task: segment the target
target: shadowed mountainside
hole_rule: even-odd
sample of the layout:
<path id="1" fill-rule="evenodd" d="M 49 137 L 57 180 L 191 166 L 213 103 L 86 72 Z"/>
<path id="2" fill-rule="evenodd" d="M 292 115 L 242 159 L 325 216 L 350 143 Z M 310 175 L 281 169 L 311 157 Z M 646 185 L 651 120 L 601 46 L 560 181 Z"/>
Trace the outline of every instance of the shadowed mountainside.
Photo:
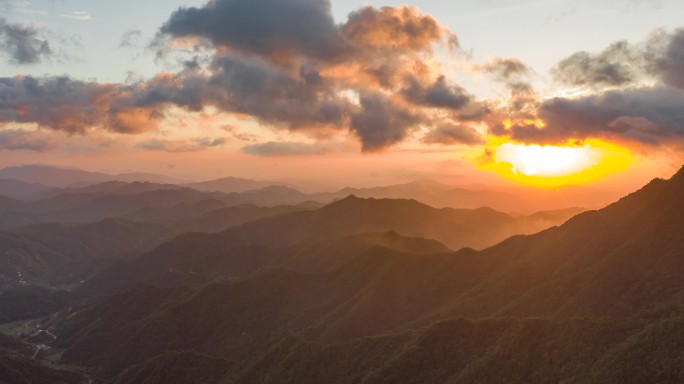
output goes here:
<path id="1" fill-rule="evenodd" d="M 31 286 L 19 286 L 7 290 L 0 293 L 0 324 L 27 319 L 32 319 L 54 313 L 64 308 L 70 300 L 70 293 L 62 291 L 52 291 L 44 288 Z"/>
<path id="2" fill-rule="evenodd" d="M 37 224 L 13 230 L 0 231 L 0 283 L 0 287 L 15 285 L 21 281 L 44 280 L 39 283 L 53 285 L 70 284 L 85 279 L 91 274 L 119 257 L 134 253 L 147 251 L 181 233 L 188 231 L 220 231 L 249 222 L 285 213 L 306 210 L 310 206 L 281 206 L 268 208 L 251 205 L 228 207 L 201 202 L 197 204 L 183 204 L 172 209 L 152 208 L 136 210 L 125 219 L 105 219 L 94 223 L 78 224 Z"/>
<path id="3" fill-rule="evenodd" d="M 418 246 L 400 243 L 404 237 L 413 238 L 410 242 L 420 242 L 425 249 L 437 252 L 447 250 L 441 244 L 453 249 L 491 245 L 514 234 L 531 233 L 563 222 L 576 211 L 570 210 L 539 215 L 515 217 L 484 208 L 474 210 L 436 209 L 413 200 L 363 199 L 352 196 L 316 210 L 303 210 L 281 214 L 235 227 L 217 234 L 191 233 L 181 235 L 138 259 L 119 262 L 92 279 L 86 285 L 90 291 L 100 292 L 104 287 L 147 280 L 173 269 L 176 279 L 193 272 L 187 283 L 207 279 L 240 277 L 268 266 L 280 266 L 305 271 L 320 272 L 323 265 L 338 266 L 360 250 L 359 243 L 386 246 L 395 250 L 415 253 Z M 369 233 L 393 231 L 394 236 L 386 234 L 373 237 Z M 340 256 L 334 262 L 321 251 Z M 211 276 L 197 272 L 201 270 L 211 271 Z M 434 246 L 430 243 L 442 243 Z"/>
<path id="4" fill-rule="evenodd" d="M 338 267 L 317 274 L 268 269 L 244 280 L 195 286 L 173 285 L 164 288 L 142 287 L 82 305 L 58 322 L 64 361 L 101 368 L 100 374 L 112 378 L 124 369 L 171 350 L 198 352 L 227 361 L 232 368 L 225 378 L 229 382 L 282 383 L 330 382 L 336 383 L 395 382 L 400 377 L 415 383 L 462 382 L 521 383 L 554 380 L 559 382 L 608 383 L 681 382 L 684 376 L 680 368 L 684 305 L 684 238 L 681 224 L 684 220 L 684 168 L 669 181 L 657 180 L 604 209 L 582 214 L 562 225 L 531 236 L 516 236 L 481 252 L 465 249 L 457 252 L 422 255 L 398 252 L 381 246 L 367 248 Z M 133 371 L 142 375 L 144 364 Z M 301 337 L 286 336 L 293 331 Z"/>

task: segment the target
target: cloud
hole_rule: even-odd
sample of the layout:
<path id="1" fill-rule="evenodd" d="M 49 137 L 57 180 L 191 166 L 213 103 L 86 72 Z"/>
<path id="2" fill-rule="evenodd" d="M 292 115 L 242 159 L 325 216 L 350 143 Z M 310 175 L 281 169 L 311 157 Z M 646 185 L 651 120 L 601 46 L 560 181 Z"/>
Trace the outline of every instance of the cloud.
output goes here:
<path id="1" fill-rule="evenodd" d="M 240 141 L 247 142 L 253 142 L 258 140 L 258 136 L 250 133 L 242 131 L 236 127 L 231 125 L 221 127 L 221 129 L 231 134 L 232 137 Z"/>
<path id="2" fill-rule="evenodd" d="M 621 86 L 630 84 L 639 80 L 643 66 L 639 53 L 626 41 L 622 41 L 613 44 L 604 51 L 597 54 L 593 54 L 586 52 L 578 52 L 563 60 L 551 71 L 556 80 L 565 84 L 577 86 L 602 87 L 607 86 Z"/>
<path id="3" fill-rule="evenodd" d="M 597 94 L 574 98 L 553 98 L 540 103 L 534 112 L 535 118 L 511 120 L 497 125 L 490 125 L 490 133 L 501 136 L 508 136 L 514 140 L 528 143 L 551 144 L 559 144 L 574 140 L 582 140 L 590 138 L 599 138 L 639 146 L 644 149 L 665 145 L 681 146 L 684 142 L 684 92 L 674 88 L 663 86 L 621 89 L 605 91 Z"/>
<path id="4" fill-rule="evenodd" d="M 175 140 L 153 139 L 146 140 L 138 144 L 138 146 L 147 150 L 171 152 L 171 153 L 194 152 L 201 151 L 210 148 L 224 146 L 228 141 L 224 138 L 196 138 L 198 139 L 186 140 Z"/>
<path id="5" fill-rule="evenodd" d="M 484 140 L 480 134 L 472 127 L 465 125 L 459 125 L 451 123 L 447 123 L 432 130 L 423 137 L 422 142 L 428 144 L 432 144 L 453 145 L 457 144 L 472 145 L 484 144 Z"/>
<path id="6" fill-rule="evenodd" d="M 41 38 L 39 30 L 30 26 L 18 23 L 8 23 L 5 18 L 0 17 L 0 51 L 6 54 L 10 57 L 10 61 L 15 64 L 34 64 L 51 57 L 53 53 L 47 40 Z"/>
<path id="7" fill-rule="evenodd" d="M 247 0 L 215 0 L 202 7 L 178 8 L 160 30 L 160 34 L 175 38 L 200 37 L 208 39 L 217 47 L 230 47 L 244 51 L 266 56 L 291 55 L 299 55 L 318 58 L 334 55 L 342 39 L 332 16 L 330 2 L 325 0 L 261 0 L 257 1 Z"/>
<path id="8" fill-rule="evenodd" d="M 453 85 L 448 85 L 444 76 L 440 76 L 433 84 L 423 84 L 414 77 L 410 76 L 407 81 L 408 85 L 402 92 L 406 99 L 413 103 L 427 107 L 444 108 L 458 110 L 464 107 L 472 100 L 463 88 Z"/>
<path id="9" fill-rule="evenodd" d="M 28 76 L 20 76 L 12 78 L 0 78 L 0 123 L 34 123 L 41 127 L 69 133 L 87 133 L 89 129 L 97 128 L 120 133 L 136 133 L 156 129 L 160 115 L 154 108 L 135 105 L 134 96 L 137 91 L 135 87 L 79 81 L 64 77 L 35 78 Z"/>
<path id="10" fill-rule="evenodd" d="M 370 6 L 366 6 L 350 14 L 348 20 L 342 27 L 342 34 L 355 46 L 382 52 L 386 51 L 395 52 L 399 50 L 410 51 L 429 51 L 435 41 L 446 38 L 451 46 L 458 46 L 457 38 L 441 25 L 431 16 L 421 14 L 418 8 L 405 6 L 395 8 L 391 7 L 384 7 L 377 9 Z"/>
<path id="11" fill-rule="evenodd" d="M 641 84 L 648 80 L 654 80 L 673 87 L 684 89 L 684 29 L 679 29 L 671 33 L 658 32 L 654 34 L 647 40 L 639 44 L 631 44 L 625 41 L 615 42 L 602 52 L 595 54 L 584 52 L 578 52 L 563 60 L 551 71 L 556 80 L 564 84 L 594 88 L 616 87 Z"/>
<path id="12" fill-rule="evenodd" d="M 74 20 L 84 21 L 88 21 L 92 19 L 91 14 L 87 11 L 73 11 L 67 14 L 60 14 L 59 16 L 63 18 Z"/>
<path id="13" fill-rule="evenodd" d="M 138 45 L 140 40 L 142 37 L 142 31 L 138 29 L 127 30 L 121 37 L 120 40 L 119 47 L 134 47 Z"/>
<path id="14" fill-rule="evenodd" d="M 67 61 L 79 56 L 81 48 L 80 37 L 76 36 L 64 36 L 46 29 L 35 27 L 27 24 L 19 23 L 10 23 L 4 18 L 0 16 L 0 54 L 5 54 L 8 58 L 10 63 L 17 65 L 23 65 L 34 64 L 49 61 L 55 61 L 62 62 Z"/>
<path id="15" fill-rule="evenodd" d="M 446 37 L 452 44 L 457 40 L 431 16 L 421 15 L 417 8 L 403 6 L 398 8 L 386 7 L 379 9 L 367 6 L 350 14 L 347 22 L 339 27 L 332 17 L 330 1 L 326 0 L 292 0 L 288 1 L 272 0 L 215 0 L 202 7 L 180 7 L 160 29 L 159 38 L 170 37 L 174 39 L 197 37 L 208 39 L 217 47 L 229 47 L 241 51 L 272 58 L 304 57 L 327 61 L 347 60 L 352 56 L 375 55 L 387 52 L 429 50 L 434 42 Z"/>
<path id="16" fill-rule="evenodd" d="M 513 58 L 497 58 L 481 66 L 480 69 L 494 77 L 498 81 L 505 82 L 509 82 L 531 74 L 532 70 L 522 62 Z"/>
<path id="17" fill-rule="evenodd" d="M 684 29 L 679 29 L 671 36 L 664 38 L 670 41 L 666 43 L 663 54 L 658 55 L 652 64 L 650 70 L 658 75 L 665 84 L 684 90 Z"/>
<path id="18" fill-rule="evenodd" d="M 323 126 L 342 126 L 348 106 L 347 99 L 336 94 L 333 89 L 327 88 L 320 84 L 304 81 L 298 76 L 271 65 L 259 58 L 246 58 L 229 53 L 217 58 L 212 67 L 212 73 L 208 75 L 192 71 L 173 76 L 163 76 L 146 83 L 135 96 L 136 105 L 148 107 L 163 104 L 173 104 L 197 112 L 208 106 L 213 106 L 223 111 L 250 115 L 263 122 L 294 130 L 303 129 L 313 129 Z"/>
<path id="19" fill-rule="evenodd" d="M 9 97 L 0 99 L 0 123 L 34 123 L 41 127 L 76 134 L 86 134 L 94 129 L 125 133 L 140 133 L 157 129 L 169 107 L 197 112 L 209 107 L 219 112 L 249 117 L 269 127 L 299 132 L 318 139 L 326 137 L 334 130 L 347 131 L 358 138 L 364 152 L 378 151 L 401 142 L 419 128 L 438 128 L 447 117 L 457 125 L 461 120 L 471 120 L 483 115 L 487 110 L 462 88 L 449 79 L 433 50 L 440 48 L 452 49 L 458 45 L 456 37 L 432 17 L 408 6 L 375 8 L 364 7 L 350 14 L 347 22 L 335 23 L 328 0 L 214 0 L 201 7 L 179 7 L 160 28 L 155 43 L 161 53 L 181 47 L 200 46 L 205 59 L 190 58 L 177 73 L 161 73 L 151 79 L 127 84 L 104 84 L 74 80 L 67 77 L 21 77 L 0 79 L 0 87 Z M 121 46 L 133 45 L 140 32 L 133 29 L 122 36 Z M 146 147 L 171 148 L 163 142 L 147 142 Z M 188 148 L 175 142 L 174 148 Z"/>
<path id="20" fill-rule="evenodd" d="M 684 29 L 670 33 L 658 32 L 641 44 L 632 44 L 625 42 L 616 42 L 598 54 L 583 52 L 574 54 L 560 62 L 552 72 L 556 79 L 566 84 L 587 88 L 592 90 L 577 97 L 558 97 L 542 100 L 528 84 L 522 83 L 515 88 L 511 88 L 512 96 L 505 107 L 495 108 L 486 118 L 491 135 L 507 136 L 514 140 L 528 143 L 553 144 L 596 138 L 615 141 L 644 150 L 650 150 L 663 146 L 671 146 L 684 149 Z"/>
<path id="21" fill-rule="evenodd" d="M 421 121 L 421 117 L 417 115 L 399 105 L 394 103 L 383 95 L 376 93 L 361 95 L 360 101 L 361 107 L 351 118 L 351 130 L 361 139 L 362 147 L 362 151 L 367 152 L 377 151 L 389 146 L 400 142 L 407 136 L 408 132 L 416 128 Z"/>
<path id="22" fill-rule="evenodd" d="M 23 130 L 17 129 L 19 130 L 0 130 L 0 150 L 9 150 L 13 151 L 24 150 L 43 152 L 54 148 L 58 146 L 58 141 L 53 137 L 51 137 L 40 132 Z"/>
<path id="23" fill-rule="evenodd" d="M 660 145 L 674 140 L 681 141 L 684 137 L 684 92 L 665 87 L 622 89 L 574 99 L 551 99 L 542 104 L 539 109 L 539 115 L 548 125 L 542 130 L 520 127 L 513 130 L 513 137 L 517 139 L 526 139 L 532 136 L 538 140 L 549 140 L 556 141 L 571 138 L 605 137 L 613 140 L 630 141 L 648 145 Z"/>
<path id="24" fill-rule="evenodd" d="M 345 23 L 335 24 L 330 11 L 330 2 L 323 0 L 276 1 L 216 0 L 200 8 L 179 8 L 160 29 L 157 41 L 167 43 L 192 38 L 205 39 L 216 47 L 217 52 L 210 66 L 210 79 L 203 79 L 199 76 L 186 76 L 182 83 L 204 84 L 200 87 L 186 87 L 182 92 L 166 87 L 164 91 L 155 90 L 155 94 L 194 109 L 209 103 L 223 110 L 247 114 L 264 123 L 292 130 L 312 132 L 321 128 L 348 129 L 361 139 L 363 151 L 375 151 L 403 140 L 418 124 L 432 124 L 423 112 L 413 110 L 420 107 L 453 110 L 464 108 L 471 100 L 464 90 L 455 84 L 450 84 L 439 70 L 428 66 L 435 44 L 456 47 L 456 37 L 429 15 L 422 15 L 418 9 L 405 6 L 376 8 L 365 7 L 351 13 Z M 397 93 L 403 97 L 387 97 L 386 92 Z"/>
<path id="25" fill-rule="evenodd" d="M 218 147 L 225 145 L 228 141 L 226 138 L 200 138 L 202 139 L 197 139 L 196 141 L 200 146 L 205 148 Z"/>
<path id="26" fill-rule="evenodd" d="M 268 124 L 293 130 L 311 131 L 321 128 L 347 128 L 361 140 L 363 151 L 375 151 L 399 142 L 420 124 L 433 124 L 426 114 L 415 110 L 419 107 L 458 110 L 466 107 L 472 100 L 461 87 L 447 82 L 445 76 L 427 65 L 435 44 L 456 45 L 456 37 L 430 16 L 421 14 L 417 8 L 365 7 L 351 14 L 346 23 L 336 25 L 331 16 L 329 2 L 320 0 L 274 1 L 219 0 L 200 8 L 179 8 L 160 30 L 159 38 L 182 39 L 197 37 L 210 40 L 218 49 L 210 68 L 210 79 L 189 75 L 182 80 L 183 84 L 193 83 L 180 92 L 174 87 L 151 88 L 155 97 L 194 109 L 209 104 L 224 110 L 246 114 Z M 402 97 L 388 97 L 385 92 L 398 92 Z M 269 8 L 265 18 L 260 16 L 264 6 Z M 359 98 L 349 97 L 349 90 Z"/>
<path id="27" fill-rule="evenodd" d="M 260 143 L 248 145 L 242 148 L 243 152 L 251 155 L 262 156 L 296 156 L 319 155 L 323 155 L 328 153 L 342 150 L 344 146 L 333 143 L 314 143 L 292 142 L 271 142 Z"/>

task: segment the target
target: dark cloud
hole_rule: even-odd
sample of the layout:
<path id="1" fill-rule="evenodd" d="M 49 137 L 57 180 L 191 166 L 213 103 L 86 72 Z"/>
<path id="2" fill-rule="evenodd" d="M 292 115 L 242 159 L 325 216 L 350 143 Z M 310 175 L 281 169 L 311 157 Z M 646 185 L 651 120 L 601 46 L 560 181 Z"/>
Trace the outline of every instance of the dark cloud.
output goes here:
<path id="1" fill-rule="evenodd" d="M 53 54 L 48 41 L 40 37 L 40 31 L 33 27 L 18 23 L 10 23 L 4 18 L 0 17 L 0 51 L 9 56 L 11 62 L 17 64 L 32 64 L 40 62 L 45 59 L 50 58 Z"/>
<path id="2" fill-rule="evenodd" d="M 637 46 L 624 41 L 614 43 L 602 52 L 595 54 L 584 52 L 578 52 L 563 60 L 551 71 L 555 79 L 565 84 L 595 88 L 618 87 L 638 84 L 644 80 L 654 79 L 670 86 L 684 89 L 684 29 L 679 29 L 670 34 L 664 33 L 657 34 Z"/>
<path id="3" fill-rule="evenodd" d="M 684 147 L 684 30 L 678 30 L 673 33 L 659 33 L 651 36 L 645 43 L 634 45 L 624 42 L 617 42 L 598 54 L 582 52 L 573 55 L 562 61 L 552 72 L 556 79 L 570 85 L 591 88 L 593 93 L 578 97 L 542 100 L 527 83 L 507 84 L 511 90 L 511 98 L 506 106 L 493 109 L 485 118 L 491 135 L 508 136 L 515 140 L 530 143 L 555 144 L 591 138 L 599 138 L 616 141 L 646 149 L 664 145 L 672 145 L 680 148 Z"/>
<path id="4" fill-rule="evenodd" d="M 316 138 L 326 137 L 331 130 L 347 130 L 360 139 L 363 152 L 377 151 L 402 141 L 418 127 L 434 128 L 439 126 L 436 116 L 446 116 L 454 120 L 472 120 L 486 112 L 464 89 L 449 81 L 433 55 L 434 46 L 451 47 L 457 46 L 456 37 L 430 16 L 421 14 L 418 9 L 405 6 L 376 8 L 366 7 L 350 14 L 347 22 L 335 24 L 328 0 L 215 0 L 202 7 L 182 7 L 175 11 L 159 30 L 156 42 L 166 49 L 181 47 L 201 47 L 200 53 L 190 50 L 195 57 L 188 60 L 176 74 L 164 73 L 146 81 L 138 81 L 128 85 L 82 82 L 66 78 L 1 78 L 0 109 L 0 122 L 34 123 L 42 127 L 83 135 L 93 128 L 125 133 L 138 133 L 156 129 L 168 108 L 177 107 L 197 113 L 210 106 L 219 111 L 248 117 L 272 127 L 307 133 Z M 140 143 L 144 148 L 163 150 L 189 150 L 202 143 L 183 143 L 159 140 Z M 133 29 L 122 36 L 121 46 L 130 46 L 141 33 Z"/>
<path id="5" fill-rule="evenodd" d="M 0 78 L 0 123 L 34 123 L 42 127 L 72 133 L 84 133 L 92 128 L 99 128 L 122 133 L 134 133 L 157 128 L 158 112 L 148 108 L 135 106 L 130 99 L 137 90 L 134 88 L 90 82 L 83 82 L 64 77 L 37 78 L 26 76 L 27 77 Z"/>
<path id="6" fill-rule="evenodd" d="M 510 111 L 518 115 L 523 114 L 538 104 L 539 97 L 535 89 L 531 84 L 524 82 L 513 82 L 508 84 L 507 85 L 511 96 L 508 102 L 508 106 Z"/>
<path id="7" fill-rule="evenodd" d="M 175 11 L 160 30 L 160 34 L 175 38 L 198 37 L 209 39 L 217 47 L 229 47 L 266 56 L 293 55 L 293 54 L 319 58 L 335 55 L 340 46 L 342 39 L 332 17 L 330 1 L 325 0 L 215 0 L 200 8 L 194 7 L 182 7 Z"/>
<path id="8" fill-rule="evenodd" d="M 419 124 L 431 122 L 413 109 L 420 107 L 460 110 L 470 102 L 470 98 L 462 88 L 448 83 L 443 75 L 435 76 L 424 62 L 431 57 L 433 45 L 440 42 L 455 45 L 455 37 L 430 16 L 421 14 L 415 7 L 365 7 L 350 14 L 348 21 L 340 25 L 334 23 L 328 1 L 320 0 L 275 1 L 217 0 L 201 8 L 179 8 L 160 30 L 160 38 L 171 38 L 172 42 L 187 38 L 201 38 L 210 40 L 218 50 L 210 67 L 211 75 L 186 75 L 172 86 L 153 84 L 146 89 L 147 96 L 139 99 L 143 105 L 168 102 L 194 109 L 213 104 L 222 110 L 249 115 L 268 124 L 294 130 L 310 130 L 324 127 L 350 130 L 360 138 L 363 151 L 375 151 L 399 142 Z M 398 91 L 404 96 L 404 101 L 387 98 L 379 89 Z M 358 106 L 344 91 L 351 91 L 360 96 Z"/>
<path id="9" fill-rule="evenodd" d="M 26 150 L 43 152 L 56 147 L 57 145 L 57 140 L 40 132 L 21 130 L 0 130 L 0 150 Z"/>
<path id="10" fill-rule="evenodd" d="M 655 72 L 662 80 L 666 84 L 680 89 L 684 89 L 684 29 L 679 29 L 670 37 L 669 42 L 665 47 L 664 52 L 656 58 L 651 66 L 651 71 Z"/>
<path id="11" fill-rule="evenodd" d="M 493 113 L 493 109 L 486 100 L 472 100 L 469 104 L 460 109 L 454 116 L 455 120 L 462 122 L 477 123 L 485 121 L 487 117 Z"/>
<path id="12" fill-rule="evenodd" d="M 520 61 L 512 58 L 498 58 L 482 66 L 482 69 L 487 73 L 492 75 L 497 81 L 507 82 L 515 80 L 521 77 L 529 75 L 532 71 L 529 67 Z"/>
<path id="13" fill-rule="evenodd" d="M 411 130 L 415 129 L 421 121 L 420 117 L 403 107 L 394 103 L 381 94 L 373 93 L 360 96 L 361 108 L 351 116 L 351 130 L 361 139 L 363 152 L 373 152 L 397 143 L 403 140 Z"/>
<path id="14" fill-rule="evenodd" d="M 565 142 L 572 139 L 603 138 L 652 146 L 675 142 L 681 142 L 684 138 L 684 94 L 678 90 L 665 87 L 656 87 L 652 88 L 637 88 L 609 91 L 601 94 L 572 99 L 557 98 L 546 101 L 539 107 L 538 116 L 546 122 L 546 127 L 541 128 L 534 124 L 515 124 L 507 131 L 514 139 L 527 142 L 550 143 Z"/>
<path id="15" fill-rule="evenodd" d="M 556 80 L 568 85 L 596 87 L 613 86 L 621 86 L 633 83 L 639 80 L 643 65 L 641 55 L 628 42 L 622 41 L 613 44 L 601 53 L 593 54 L 586 52 L 578 52 L 563 60 L 551 71 Z"/>
<path id="16" fill-rule="evenodd" d="M 451 109 L 456 110 L 460 109 L 470 102 L 470 96 L 467 95 L 465 90 L 460 87 L 453 85 L 448 85 L 444 76 L 440 77 L 432 84 L 427 85 L 423 84 L 414 77 L 410 76 L 407 81 L 408 85 L 402 92 L 405 98 L 414 104 L 430 107 Z"/>
<path id="17" fill-rule="evenodd" d="M 190 110 L 199 111 L 208 106 L 214 106 L 224 111 L 250 115 L 261 121 L 293 130 L 317 128 L 323 126 L 343 127 L 348 106 L 345 98 L 339 96 L 331 89 L 310 83 L 300 77 L 273 66 L 258 58 L 246 58 L 231 54 L 227 54 L 216 59 L 211 75 L 189 72 L 170 77 L 161 77 L 149 82 L 135 95 L 134 104 L 141 107 L 153 107 L 165 104 L 171 104 L 184 107 Z"/>
<path id="18" fill-rule="evenodd" d="M 423 137 L 422 141 L 427 144 L 435 144 L 452 145 L 457 144 L 474 145 L 483 144 L 484 140 L 480 134 L 476 130 L 469 126 L 465 125 L 460 125 L 449 123 L 438 127 L 430 131 Z"/>
<path id="19" fill-rule="evenodd" d="M 386 53 L 430 51 L 432 44 L 443 39 L 452 45 L 457 45 L 455 37 L 430 16 L 420 14 L 419 9 L 406 6 L 396 8 L 386 7 L 378 9 L 368 6 L 351 13 L 346 23 L 337 26 L 332 16 L 330 0 L 215 0 L 202 7 L 182 7 L 175 11 L 159 31 L 159 39 L 205 38 L 218 47 L 229 47 L 244 53 L 250 53 L 278 60 L 302 57 L 330 62 Z"/>

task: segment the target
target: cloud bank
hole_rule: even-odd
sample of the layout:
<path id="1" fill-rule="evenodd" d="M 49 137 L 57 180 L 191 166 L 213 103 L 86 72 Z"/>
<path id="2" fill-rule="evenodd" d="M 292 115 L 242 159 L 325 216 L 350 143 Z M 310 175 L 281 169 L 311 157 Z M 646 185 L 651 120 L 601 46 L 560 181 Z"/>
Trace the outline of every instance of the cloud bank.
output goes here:
<path id="1" fill-rule="evenodd" d="M 246 115 L 272 127 L 318 135 L 326 130 L 348 130 L 360 140 L 363 151 L 377 151 L 404 140 L 420 127 L 435 127 L 447 121 L 456 124 L 459 119 L 458 112 L 469 109 L 473 98 L 462 88 L 450 81 L 434 58 L 433 48 L 452 49 L 458 46 L 456 36 L 430 16 L 408 6 L 375 8 L 366 6 L 350 14 L 345 23 L 334 23 L 328 0 L 215 0 L 202 7 L 183 7 L 176 10 L 160 28 L 155 44 L 161 52 L 170 47 L 192 44 L 201 45 L 213 53 L 208 65 L 200 64 L 198 60 L 190 60 L 181 72 L 159 75 L 147 81 L 131 85 L 89 83 L 67 78 L 39 78 L 21 77 L 0 79 L 3 92 L 17 96 L 0 101 L 0 122 L 37 123 L 40 127 L 82 134 L 91 129 L 102 129 L 124 133 L 136 133 L 155 129 L 168 107 L 180 107 L 190 111 L 199 111 L 210 106 L 227 113 Z"/>
<path id="2" fill-rule="evenodd" d="M 176 73 L 161 73 L 150 79 L 131 84 L 107 84 L 62 77 L 37 78 L 26 76 L 0 78 L 0 124 L 23 123 L 71 134 L 87 134 L 94 130 L 131 134 L 157 130 L 170 109 L 179 108 L 196 113 L 208 108 L 235 116 L 246 116 L 272 128 L 303 133 L 319 139 L 345 130 L 358 139 L 363 152 L 377 152 L 424 132 L 423 144 L 480 145 L 486 141 L 479 132 L 527 143 L 547 144 L 598 138 L 649 148 L 665 145 L 681 146 L 684 135 L 684 30 L 655 33 L 642 43 L 617 42 L 598 53 L 578 52 L 559 62 L 551 74 L 558 85 L 583 89 L 582 96 L 543 98 L 528 81 L 534 71 L 515 58 L 495 59 L 473 68 L 501 84 L 508 93 L 506 101 L 478 99 L 455 81 L 442 61 L 445 53 L 455 53 L 459 47 L 457 36 L 431 16 L 409 6 L 375 8 L 368 5 L 353 12 L 341 23 L 334 21 L 329 0 L 213 0 L 201 7 L 178 7 L 160 27 L 153 44 L 161 56 L 180 48 L 194 53 Z M 28 29 L 10 45 L 0 45 L 0 49 L 19 62 L 29 63 L 51 53 L 32 30 Z M 256 154 L 305 153 L 310 149 L 287 142 L 245 146 L 244 152 Z M 175 151 L 208 147 L 199 142 L 185 143 L 161 141 L 142 143 L 148 149 Z M 134 30 L 122 35 L 121 46 L 133 46 L 140 33 Z M 0 18 L 0 31 L 10 25 Z"/>
<path id="3" fill-rule="evenodd" d="M 528 95 L 526 102 L 518 108 L 513 108 L 521 96 L 513 94 L 507 107 L 497 111 L 498 115 L 489 121 L 489 133 L 500 136 L 508 136 L 517 141 L 531 143 L 554 144 L 590 138 L 600 138 L 646 149 L 667 145 L 683 148 L 684 139 L 684 29 L 679 29 L 671 33 L 658 32 L 643 43 L 634 45 L 624 41 L 616 42 L 600 53 L 578 52 L 561 61 L 551 72 L 558 82 L 576 87 L 582 87 L 590 91 L 582 96 L 571 98 L 558 97 L 542 100 L 532 94 Z"/>

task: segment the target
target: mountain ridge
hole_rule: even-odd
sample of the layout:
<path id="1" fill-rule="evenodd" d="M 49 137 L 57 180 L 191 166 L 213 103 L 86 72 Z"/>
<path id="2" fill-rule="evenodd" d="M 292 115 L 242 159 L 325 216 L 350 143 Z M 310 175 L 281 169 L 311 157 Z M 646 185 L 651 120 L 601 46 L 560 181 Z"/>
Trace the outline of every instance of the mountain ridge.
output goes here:
<path id="1" fill-rule="evenodd" d="M 336 353 L 355 343 L 374 351 L 373 339 L 395 336 L 401 345 L 414 343 L 408 335 L 417 334 L 429 357 L 410 347 L 391 354 L 368 355 L 384 367 L 380 376 L 364 369 L 364 380 L 378 383 L 406 375 L 406 367 L 415 367 L 414 376 L 430 382 L 430 374 L 452 366 L 449 376 L 466 382 L 487 380 L 489 370 L 476 368 L 485 361 L 466 359 L 456 367 L 439 340 L 450 340 L 457 349 L 464 335 L 471 334 L 493 337 L 491 344 L 476 336 L 463 347 L 488 351 L 504 339 L 508 354 L 524 346 L 532 355 L 508 356 L 474 354 L 490 361 L 521 362 L 521 370 L 485 364 L 496 371 L 533 375 L 539 362 L 566 380 L 612 382 L 637 383 L 642 374 L 624 378 L 612 357 L 628 362 L 634 348 L 673 353 L 667 345 L 644 346 L 649 335 L 663 341 L 669 334 L 658 324 L 684 324 L 684 283 L 681 279 L 684 269 L 682 222 L 684 218 L 683 183 L 680 175 L 667 181 L 655 181 L 604 209 L 583 213 L 564 224 L 532 235 L 515 236 L 479 252 L 468 248 L 456 252 L 425 255 L 408 254 L 381 247 L 368 247 L 339 267 L 323 273 L 305 273 L 276 269 L 266 270 L 236 281 L 215 282 L 190 288 L 170 287 L 150 295 L 124 292 L 112 302 L 102 301 L 97 308 L 79 309 L 73 324 L 63 323 L 65 361 L 107 365 L 111 375 L 132 362 L 152 358 L 170 345 L 153 345 L 149 340 L 165 340 L 175 348 L 200 351 L 235 363 L 235 382 L 248 377 L 250 382 L 271 382 L 267 377 L 279 377 L 278 383 L 305 383 L 312 370 L 310 358 L 318 352 L 302 353 L 301 346 L 289 351 L 286 366 L 260 351 L 278 349 L 278 335 L 289 331 L 326 348 L 344 364 L 350 356 Z M 81 333 L 91 314 L 112 313 L 106 328 L 112 339 L 102 340 L 98 328 Z M 567 348 L 563 355 L 583 368 L 578 371 L 542 357 L 556 342 Z M 359 198 L 351 197 L 323 209 L 346 211 L 345 205 L 356 203 Z M 111 356 L 109 363 L 92 357 L 93 340 L 100 340 L 98 356 Z M 310 367 L 282 377 L 274 373 L 301 365 Z M 135 324 L 122 319 L 143 308 L 149 314 L 136 317 Z M 677 375 L 669 368 L 664 373 L 648 368 L 649 375 Z M 345 383 L 355 382 L 350 371 L 336 380 Z M 593 354 L 569 358 L 590 347 Z M 505 327 L 498 333 L 489 326 L 498 323 Z M 606 345 L 597 335 L 614 337 Z M 177 340 L 171 336 L 180 332 L 185 336 Z M 671 334 L 678 343 L 684 339 Z M 119 335 L 130 335 L 124 342 Z M 413 366 L 410 361 L 424 362 Z"/>

